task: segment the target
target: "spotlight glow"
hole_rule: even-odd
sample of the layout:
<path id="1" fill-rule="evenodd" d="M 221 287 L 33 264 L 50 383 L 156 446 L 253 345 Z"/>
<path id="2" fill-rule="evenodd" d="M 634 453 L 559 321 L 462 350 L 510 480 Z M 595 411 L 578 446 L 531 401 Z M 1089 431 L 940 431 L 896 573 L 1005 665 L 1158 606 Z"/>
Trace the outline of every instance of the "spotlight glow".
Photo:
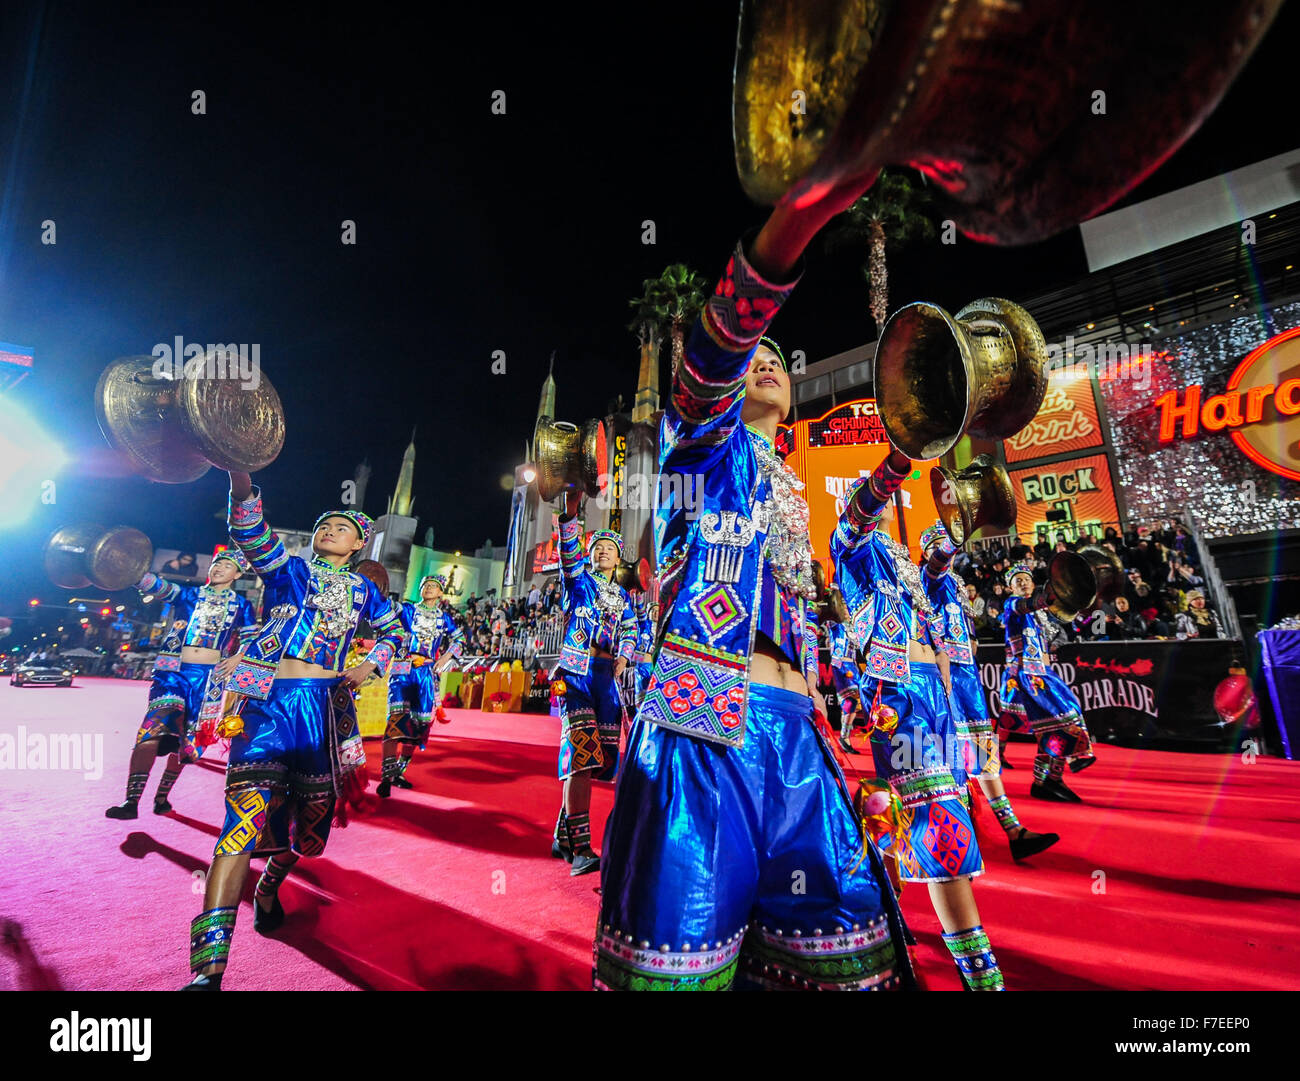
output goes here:
<path id="1" fill-rule="evenodd" d="M 12 402 L 0 396 L 0 529 L 12 527 L 25 521 L 42 501 L 50 502 L 57 494 L 52 486 L 55 476 L 68 461 L 64 452 L 37 424 Z"/>

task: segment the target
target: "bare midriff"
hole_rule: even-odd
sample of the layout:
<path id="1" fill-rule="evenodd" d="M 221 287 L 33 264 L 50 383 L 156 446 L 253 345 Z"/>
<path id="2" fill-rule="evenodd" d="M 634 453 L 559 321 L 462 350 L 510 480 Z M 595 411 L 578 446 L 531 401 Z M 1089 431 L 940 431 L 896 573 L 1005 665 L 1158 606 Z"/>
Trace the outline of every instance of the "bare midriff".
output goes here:
<path id="1" fill-rule="evenodd" d="M 607 650 L 592 647 L 589 651 L 591 655 L 595 657 L 613 660 L 613 655 Z"/>
<path id="2" fill-rule="evenodd" d="M 284 657 L 279 663 L 276 673 L 277 678 L 286 679 L 335 679 L 340 677 L 340 673 L 321 665 L 302 661 L 296 658 Z"/>
<path id="3" fill-rule="evenodd" d="M 928 644 L 916 639 L 910 639 L 909 644 L 909 660 L 926 663 L 937 663 L 937 658 L 934 649 Z"/>
<path id="4" fill-rule="evenodd" d="M 217 649 L 186 645 L 182 647 L 181 656 L 182 663 L 210 665 L 218 663 L 222 658 L 221 652 Z"/>
<path id="5" fill-rule="evenodd" d="M 803 672 L 793 665 L 783 652 L 764 635 L 756 635 L 749 668 L 749 682 L 776 687 L 802 694 L 808 694 L 808 682 Z"/>

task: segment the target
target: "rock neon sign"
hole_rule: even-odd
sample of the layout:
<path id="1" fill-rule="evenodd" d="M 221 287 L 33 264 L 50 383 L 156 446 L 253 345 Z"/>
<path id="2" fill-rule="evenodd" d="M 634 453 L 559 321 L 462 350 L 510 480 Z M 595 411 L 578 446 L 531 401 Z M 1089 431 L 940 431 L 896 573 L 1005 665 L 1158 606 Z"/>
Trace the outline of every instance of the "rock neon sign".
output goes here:
<path id="1" fill-rule="evenodd" d="M 1240 450 L 1261 467 L 1289 479 L 1300 480 L 1300 326 L 1273 337 L 1248 354 L 1229 378 L 1224 394 L 1205 396 L 1202 385 L 1189 386 L 1181 392 L 1174 388 L 1154 400 L 1160 411 L 1159 439 L 1162 444 L 1199 435 L 1201 428 L 1208 432 L 1227 431 Z"/>

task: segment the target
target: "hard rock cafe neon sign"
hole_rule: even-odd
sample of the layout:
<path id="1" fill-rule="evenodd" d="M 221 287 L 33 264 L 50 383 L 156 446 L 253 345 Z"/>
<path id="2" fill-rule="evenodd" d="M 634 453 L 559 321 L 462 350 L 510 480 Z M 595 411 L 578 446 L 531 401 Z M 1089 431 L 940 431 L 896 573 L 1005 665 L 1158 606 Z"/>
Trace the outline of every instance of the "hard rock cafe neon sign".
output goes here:
<path id="1" fill-rule="evenodd" d="M 1229 379 L 1224 394 L 1205 396 L 1202 385 L 1170 390 L 1154 401 L 1160 411 L 1159 439 L 1162 444 L 1199 435 L 1201 428 L 1208 432 L 1227 431 L 1240 450 L 1259 466 L 1289 479 L 1300 480 L 1300 326 L 1269 339 L 1246 356 Z"/>

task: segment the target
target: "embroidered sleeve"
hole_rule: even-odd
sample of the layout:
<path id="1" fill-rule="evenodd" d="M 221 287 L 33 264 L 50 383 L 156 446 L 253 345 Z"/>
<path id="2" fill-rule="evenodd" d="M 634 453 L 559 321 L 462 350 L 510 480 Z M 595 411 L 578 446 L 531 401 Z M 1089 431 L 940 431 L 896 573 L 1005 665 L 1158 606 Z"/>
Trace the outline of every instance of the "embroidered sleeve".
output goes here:
<path id="1" fill-rule="evenodd" d="M 251 567 L 268 585 L 278 579 L 289 558 L 278 536 L 266 524 L 263 517 L 261 490 L 255 486 L 249 499 L 239 502 L 229 499 L 228 521 L 230 536 L 247 557 Z"/>
<path id="2" fill-rule="evenodd" d="M 445 616 L 446 622 L 450 629 L 447 636 L 448 646 L 448 653 L 456 659 L 462 655 L 465 644 L 465 638 L 463 630 L 457 622 L 451 616 Z"/>
<path id="3" fill-rule="evenodd" d="M 385 597 L 373 583 L 364 578 L 366 585 L 366 604 L 360 616 L 369 622 L 376 635 L 376 641 L 365 659 L 374 663 L 379 673 L 384 674 L 401 644 L 405 633 L 402 616 L 399 607 Z"/>
<path id="4" fill-rule="evenodd" d="M 851 486 L 844 510 L 837 524 L 835 534 L 846 551 L 852 551 L 858 547 L 874 532 L 880 521 L 883 510 L 894 494 L 901 486 L 906 474 L 895 472 L 887 457 L 876 468 L 870 477 L 856 482 Z"/>
<path id="5" fill-rule="evenodd" d="M 136 588 L 143 595 L 151 595 L 168 603 L 173 603 L 181 593 L 181 587 L 174 583 L 161 578 L 151 572 L 147 572 L 137 584 Z"/>
<path id="6" fill-rule="evenodd" d="M 814 684 L 818 681 L 819 666 L 818 622 L 815 614 L 811 607 L 806 607 L 804 624 L 805 662 L 805 677 Z"/>
<path id="7" fill-rule="evenodd" d="M 571 579 L 579 577 L 586 571 L 587 558 L 582 549 L 582 531 L 580 521 L 575 517 L 567 520 L 561 518 L 559 522 L 559 550 L 561 566 L 564 577 Z"/>
<path id="8" fill-rule="evenodd" d="M 636 653 L 639 634 L 639 626 L 634 608 L 629 598 L 625 604 L 620 621 L 618 634 L 617 651 L 617 656 L 632 661 Z"/>
<path id="9" fill-rule="evenodd" d="M 241 599 L 238 613 L 237 642 L 237 648 L 241 651 L 258 636 L 259 625 L 255 617 L 251 604 L 245 599 Z"/>
<path id="10" fill-rule="evenodd" d="M 722 443 L 738 425 L 747 371 L 756 345 L 799 279 L 783 286 L 766 281 L 746 259 L 743 242 L 738 242 L 723 274 L 690 333 L 684 355 L 673 380 L 672 392 L 666 420 L 671 420 L 674 443 Z"/>

